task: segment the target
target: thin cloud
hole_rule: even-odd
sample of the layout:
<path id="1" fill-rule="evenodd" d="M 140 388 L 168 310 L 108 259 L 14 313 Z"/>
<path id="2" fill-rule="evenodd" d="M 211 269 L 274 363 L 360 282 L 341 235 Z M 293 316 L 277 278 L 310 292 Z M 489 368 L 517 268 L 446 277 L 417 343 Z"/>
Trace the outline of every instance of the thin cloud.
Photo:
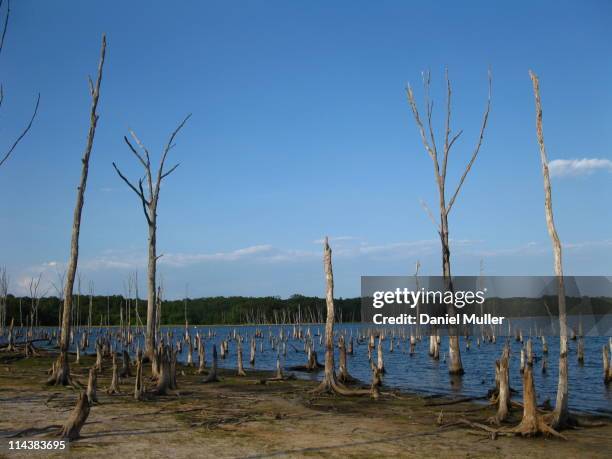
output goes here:
<path id="1" fill-rule="evenodd" d="M 603 171 L 612 172 L 612 160 L 607 159 L 587 158 L 580 159 L 558 159 L 549 162 L 549 170 L 552 177 L 567 177 L 589 175 L 597 171 Z"/>

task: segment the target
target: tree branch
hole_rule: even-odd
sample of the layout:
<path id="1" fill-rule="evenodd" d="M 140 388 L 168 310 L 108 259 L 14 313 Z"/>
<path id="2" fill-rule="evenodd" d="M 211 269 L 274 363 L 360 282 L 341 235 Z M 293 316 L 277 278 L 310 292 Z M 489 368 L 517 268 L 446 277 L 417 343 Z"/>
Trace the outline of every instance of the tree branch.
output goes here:
<path id="1" fill-rule="evenodd" d="M 447 213 L 450 211 L 463 184 L 463 183 L 473 164 L 479 152 L 484 136 L 490 110 L 492 86 L 492 78 L 491 71 L 489 68 L 488 75 L 488 96 L 486 108 L 483 119 L 477 144 L 475 148 L 469 163 L 468 164 L 450 201 L 447 207 Z"/>
<path id="2" fill-rule="evenodd" d="M 428 215 L 430 219 L 434 225 L 439 235 L 441 232 L 440 226 L 439 224 L 435 219 L 432 212 L 431 211 L 424 200 L 422 198 L 420 201 L 421 205 Z"/>
<path id="3" fill-rule="evenodd" d="M 0 161 L 0 165 L 1 167 L 4 163 L 10 156 L 16 147 L 29 131 L 37 114 L 39 106 L 40 100 L 40 94 L 39 92 L 37 99 L 34 111 L 27 126 L 26 127 L 12 145 L 7 152 Z"/>

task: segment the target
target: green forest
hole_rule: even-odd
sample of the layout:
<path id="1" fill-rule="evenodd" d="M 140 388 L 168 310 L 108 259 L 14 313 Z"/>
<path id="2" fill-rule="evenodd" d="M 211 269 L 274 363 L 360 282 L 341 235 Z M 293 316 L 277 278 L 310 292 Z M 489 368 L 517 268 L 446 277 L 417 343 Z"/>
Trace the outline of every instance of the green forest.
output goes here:
<path id="1" fill-rule="evenodd" d="M 161 323 L 165 325 L 184 324 L 186 315 L 189 323 L 200 325 L 262 323 L 286 323 L 298 320 L 302 322 L 321 322 L 325 320 L 325 299 L 296 294 L 284 299 L 277 297 L 213 297 L 162 301 L 161 307 Z M 91 325 L 118 325 L 129 316 L 131 325 L 146 323 L 147 299 L 127 299 L 120 295 L 102 296 L 75 295 L 73 306 L 75 313 L 74 322 L 87 325 L 91 307 Z M 40 298 L 18 297 L 10 295 L 7 298 L 7 322 L 14 318 L 15 326 L 28 325 L 28 317 L 33 315 L 38 317 L 37 324 L 45 326 L 57 326 L 61 302 L 59 298 L 52 296 Z M 361 298 L 340 299 L 335 299 L 337 320 L 347 322 L 360 321 Z"/>

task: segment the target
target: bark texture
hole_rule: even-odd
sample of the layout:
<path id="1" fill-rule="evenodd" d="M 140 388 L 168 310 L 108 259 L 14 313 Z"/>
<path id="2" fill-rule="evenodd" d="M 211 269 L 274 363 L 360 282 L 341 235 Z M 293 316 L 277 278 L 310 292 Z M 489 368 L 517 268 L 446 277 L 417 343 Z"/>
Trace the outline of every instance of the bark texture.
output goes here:
<path id="1" fill-rule="evenodd" d="M 553 213 L 552 195 L 547 155 L 543 136 L 542 117 L 542 110 L 538 77 L 530 70 L 530 76 L 533 84 L 536 112 L 536 131 L 539 148 L 544 185 L 545 203 L 545 213 L 548 232 L 552 242 L 554 258 L 554 269 L 557 280 L 557 289 L 558 297 L 560 353 L 559 358 L 559 371 L 556 401 L 552 425 L 555 430 L 567 425 L 569 416 L 568 403 L 568 364 L 567 360 L 568 350 L 568 335 L 566 311 L 566 300 L 562 259 L 562 246 L 555 225 Z"/>
<path id="2" fill-rule="evenodd" d="M 76 206 L 74 210 L 72 231 L 70 256 L 67 271 L 66 282 L 64 288 L 64 297 L 59 348 L 60 354 L 54 366 L 53 371 L 47 382 L 52 385 L 71 385 L 68 355 L 71 334 L 70 323 L 72 311 L 73 291 L 78 261 L 80 226 L 89 169 L 89 162 L 98 121 L 99 117 L 97 111 L 106 47 L 106 38 L 103 34 L 99 61 L 97 78 L 95 86 L 90 78 L 90 93 L 92 101 L 90 112 L 90 123 L 85 150 L 82 160 L 82 168 L 80 180 L 77 190 Z"/>

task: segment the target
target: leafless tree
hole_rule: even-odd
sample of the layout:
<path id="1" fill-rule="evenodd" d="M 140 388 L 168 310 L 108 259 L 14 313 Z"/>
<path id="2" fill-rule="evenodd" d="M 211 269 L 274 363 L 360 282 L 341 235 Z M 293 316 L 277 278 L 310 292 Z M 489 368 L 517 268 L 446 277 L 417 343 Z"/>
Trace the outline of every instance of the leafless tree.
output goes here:
<path id="1" fill-rule="evenodd" d="M 40 93 L 38 95 L 33 113 L 27 125 L 10 145 L 4 153 L 0 153 L 0 167 L 7 161 L 17 146 L 26 135 L 30 129 L 37 114 L 40 101 Z M 10 15 L 10 0 L 6 0 L 6 10 L 0 31 L 0 55 L 2 51 L 8 28 Z M 0 83 L 0 108 L 4 100 L 4 92 L 3 87 Z M 3 6 L 5 0 L 0 0 L 0 12 Z"/>
<path id="2" fill-rule="evenodd" d="M 179 165 L 178 163 L 166 170 L 165 163 L 169 152 L 175 146 L 174 141 L 176 136 L 183 127 L 191 115 L 188 115 L 171 134 L 167 143 L 163 149 L 157 172 L 152 171 L 150 155 L 147 149 L 132 130 L 129 131 L 133 143 L 124 135 L 124 141 L 143 167 L 145 177 L 138 180 L 137 184 L 132 183 L 120 170 L 114 161 L 113 166 L 119 176 L 136 194 L 140 200 L 148 227 L 148 288 L 147 321 L 145 351 L 146 355 L 153 360 L 155 357 L 156 341 L 155 337 L 156 331 L 156 275 L 157 261 L 160 256 L 157 255 L 156 238 L 159 195 L 162 180 L 172 173 Z M 153 362 L 154 370 L 157 365 Z"/>
<path id="3" fill-rule="evenodd" d="M 419 112 L 412 88 L 409 84 L 407 90 L 407 97 L 425 149 L 432 160 L 434 168 L 434 174 L 439 196 L 439 223 L 434 217 L 430 210 L 425 206 L 428 213 L 436 227 L 440 238 L 442 251 L 442 268 L 446 291 L 453 291 L 451 272 L 448 217 L 465 180 L 477 157 L 482 144 L 490 110 L 491 100 L 491 87 L 492 81 L 491 72 L 488 73 L 488 97 L 478 138 L 471 157 L 449 201 L 446 192 L 447 165 L 450 151 L 462 133 L 462 130 L 452 134 L 451 125 L 451 99 L 452 91 L 447 69 L 445 73 L 447 90 L 445 130 L 442 151 L 439 152 L 436 142 L 432 123 L 433 109 L 433 102 L 429 99 L 430 79 L 430 72 L 425 72 L 423 77 L 426 111 L 426 128 Z M 450 374 L 464 374 L 461 358 L 458 333 L 451 333 L 449 335 L 449 362 L 448 366 Z M 453 304 L 448 304 L 449 314 L 455 313 Z"/>
<path id="4" fill-rule="evenodd" d="M 10 279 L 7 273 L 6 267 L 0 267 L 0 336 L 4 336 L 6 326 L 7 316 L 7 302 L 9 283 Z"/>
<path id="5" fill-rule="evenodd" d="M 72 309 L 73 291 L 78 261 L 80 228 L 82 212 L 89 168 L 89 161 L 93 145 L 97 123 L 99 118 L 97 111 L 106 47 L 106 36 L 102 35 L 102 39 L 98 69 L 96 83 L 89 77 L 89 88 L 92 101 L 90 112 L 90 123 L 85 150 L 82 160 L 82 170 L 78 188 L 73 220 L 70 257 L 67 272 L 67 277 L 64 290 L 64 302 L 62 314 L 62 321 L 60 339 L 60 354 L 47 384 L 71 385 L 68 353 L 70 341 L 70 321 Z"/>
<path id="6" fill-rule="evenodd" d="M 552 202 L 552 195 L 547 155 L 543 136 L 542 117 L 542 110 L 539 87 L 539 81 L 537 75 L 531 71 L 529 71 L 533 86 L 536 112 L 536 131 L 540 154 L 545 196 L 545 213 L 548 232 L 552 242 L 554 258 L 554 268 L 557 281 L 558 305 L 560 333 L 559 331 L 560 347 L 558 384 L 555 408 L 553 414 L 552 427 L 557 430 L 567 425 L 570 420 L 568 405 L 568 364 L 567 360 L 568 348 L 568 334 L 566 310 L 566 301 L 562 261 L 562 249 L 559 237 L 554 222 Z"/>
<path id="7" fill-rule="evenodd" d="M 66 274 L 66 270 L 65 269 L 61 271 L 57 270 L 56 271 L 57 282 L 52 281 L 51 284 L 56 293 L 59 302 L 58 315 L 58 327 L 61 326 L 62 311 L 63 305 Z"/>
<path id="8" fill-rule="evenodd" d="M 38 325 L 38 310 L 40 303 L 41 298 L 46 295 L 47 291 L 42 292 L 41 290 L 42 272 L 36 277 L 31 277 L 29 281 L 29 286 L 28 286 L 31 305 L 30 314 L 30 328 L 31 330 Z"/>

